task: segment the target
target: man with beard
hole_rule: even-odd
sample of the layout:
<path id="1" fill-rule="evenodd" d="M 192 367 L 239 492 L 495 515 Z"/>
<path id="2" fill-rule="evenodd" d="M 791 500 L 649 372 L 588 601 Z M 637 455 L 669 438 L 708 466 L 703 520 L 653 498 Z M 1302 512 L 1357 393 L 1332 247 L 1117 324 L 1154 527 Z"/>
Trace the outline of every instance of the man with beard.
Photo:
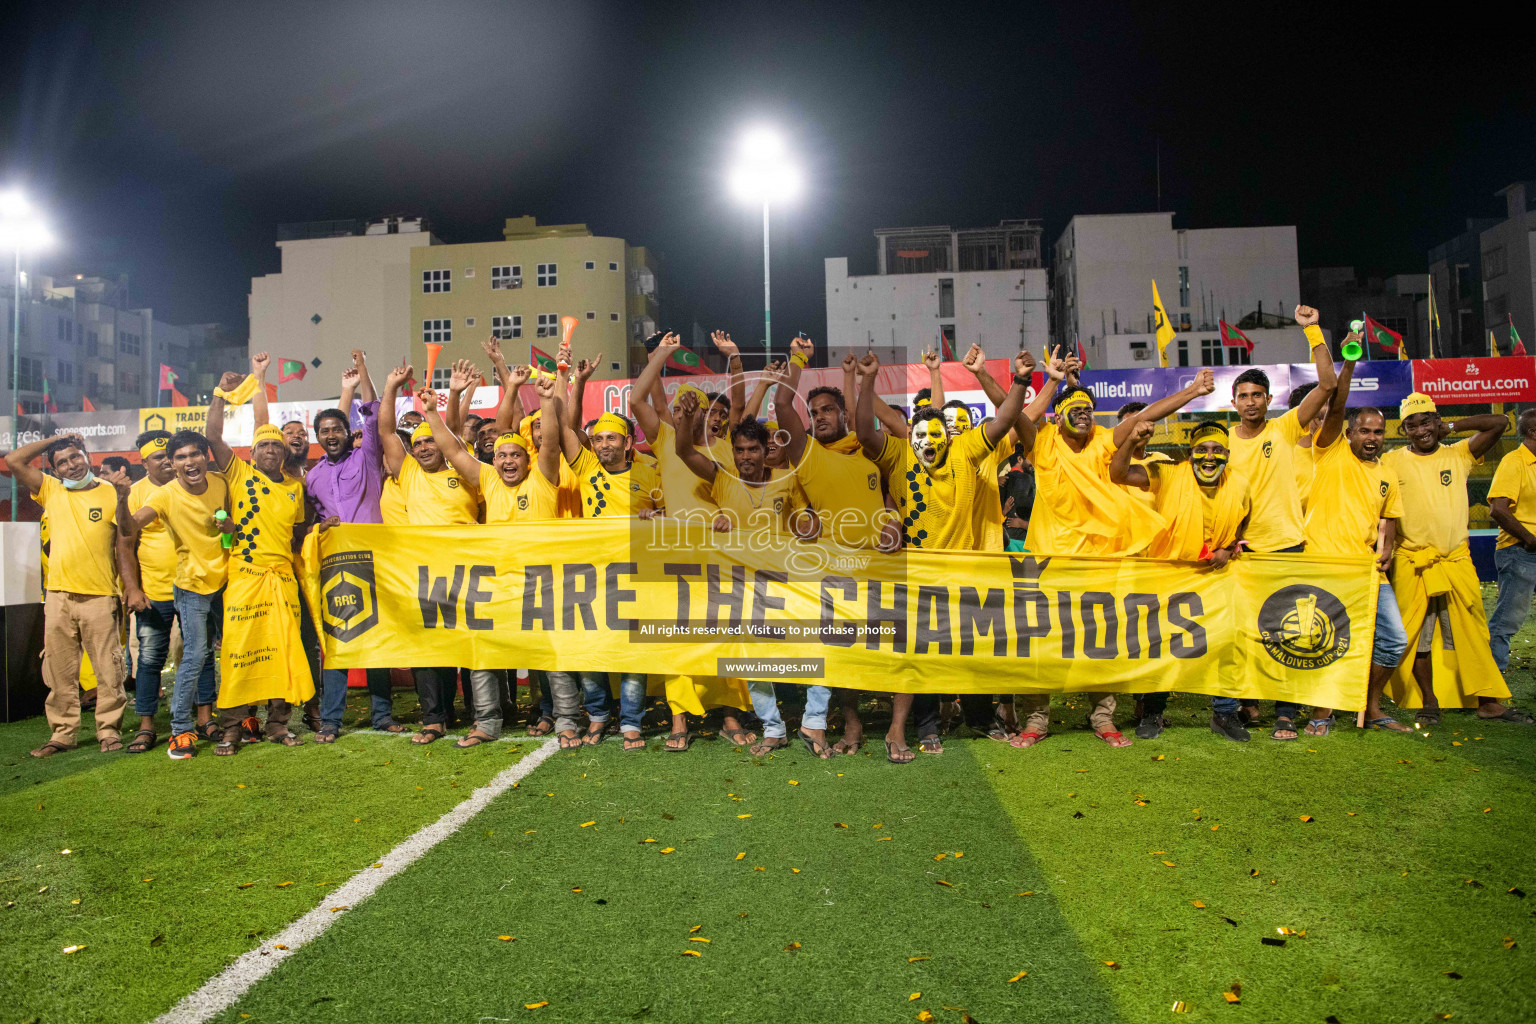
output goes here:
<path id="1" fill-rule="evenodd" d="M 355 376 L 362 400 L 360 408 L 363 426 L 360 439 L 354 442 L 346 407 L 320 411 L 313 420 L 316 439 L 324 454 L 305 477 L 305 494 L 315 518 L 343 523 L 382 524 L 381 503 L 383 481 L 382 446 L 377 427 L 379 404 L 363 350 L 352 350 L 353 365 L 347 376 Z M 347 694 L 347 669 L 322 669 L 322 701 L 316 743 L 332 743 L 339 737 Z M 393 720 L 391 672 L 387 668 L 366 669 L 372 728 L 389 733 L 403 733 L 407 728 Z"/>
<path id="2" fill-rule="evenodd" d="M 1229 431 L 1221 421 L 1203 421 L 1190 432 L 1190 458 L 1186 464 L 1167 461 L 1137 462 L 1135 442 L 1150 437 L 1155 427 L 1150 421 L 1137 419 L 1131 441 L 1117 449 L 1110 463 L 1110 478 L 1115 484 L 1145 490 L 1166 525 L 1149 552 L 1152 557 L 1202 562 L 1218 570 L 1234 557 L 1251 504 L 1247 484 L 1229 470 Z M 1251 738 L 1238 713 L 1239 701 L 1235 697 L 1212 696 L 1211 732 L 1241 743 Z M 1136 736 L 1147 741 L 1160 736 L 1166 724 L 1163 716 L 1169 697 L 1168 691 L 1141 694 Z"/>
<path id="3" fill-rule="evenodd" d="M 849 430 L 845 391 L 827 386 L 813 388 L 805 398 L 810 419 L 810 434 L 795 404 L 801 374 L 815 351 L 810 339 L 798 338 L 791 342 L 791 356 L 787 374 L 775 391 L 775 417 L 785 436 L 783 447 L 786 464 L 792 467 L 809 503 L 822 520 L 821 535 L 844 547 L 892 551 L 900 549 L 901 537 L 891 502 L 882 488 L 879 468 L 863 453 L 858 435 Z M 820 758 L 857 752 L 862 743 L 862 724 L 858 714 L 857 689 L 838 690 L 844 717 L 844 737 L 829 749 L 825 733 L 832 689 L 821 685 L 808 686 L 799 734 L 808 751 Z M 843 361 L 845 381 L 856 374 L 857 361 L 850 353 Z"/>
<path id="4" fill-rule="evenodd" d="M 51 730 L 49 741 L 29 753 L 38 759 L 74 749 L 81 719 L 80 674 L 82 652 L 89 655 L 97 676 L 99 693 L 94 711 L 97 740 L 103 753 L 122 749 L 120 733 L 126 698 L 123 686 L 124 661 L 119 636 L 118 569 L 131 561 L 130 551 L 114 526 L 119 509 L 111 487 L 103 486 L 92 471 L 82 438 L 72 434 L 63 438 L 49 437 L 26 444 L 6 455 L 6 463 L 15 481 L 37 497 L 50 521 L 50 557 L 44 608 L 44 679 L 49 691 L 44 710 Z M 42 454 L 56 476 L 46 475 L 31 462 Z M 108 477 L 127 481 L 126 474 L 120 471 Z"/>
<path id="5" fill-rule="evenodd" d="M 875 462 L 887 481 L 893 482 L 906 544 L 913 548 L 974 550 L 975 544 L 973 504 L 983 492 L 978 471 L 1010 429 L 1019 429 L 1021 442 L 1034 443 L 1034 423 L 1019 421 L 1030 379 L 1017 375 L 992 420 L 950 439 L 941 414 L 930 406 L 912 417 L 910 436 L 906 444 L 875 427 L 875 391 L 880 359 L 872 351 L 857 366 L 861 380 L 854 425 L 865 455 Z M 909 763 L 915 757 L 905 741 L 905 721 L 916 703 L 920 746 L 929 753 L 942 753 L 938 732 L 938 700 L 936 694 L 895 694 L 892 721 L 886 737 L 887 757 L 893 763 Z"/>
<path id="6" fill-rule="evenodd" d="M 173 581 L 173 601 L 183 640 L 183 649 L 176 673 L 171 702 L 172 736 L 167 752 L 170 759 L 187 759 L 196 755 L 193 710 L 199 682 L 211 664 L 212 651 L 223 625 L 223 598 L 227 575 L 228 552 L 221 538 L 233 535 L 234 521 L 228 516 L 229 490 L 224 475 L 209 472 L 210 444 L 202 434 L 185 430 L 172 435 L 166 445 L 176 480 L 154 491 L 140 508 L 130 513 L 128 503 L 131 484 L 124 473 L 109 479 L 118 492 L 117 519 L 119 533 L 133 542 L 142 528 L 163 520 L 176 548 L 176 572 Z M 196 707 L 197 727 L 205 739 L 216 740 L 219 735 L 210 704 Z M 231 392 L 220 388 L 215 391 L 222 409 L 224 396 Z"/>
<path id="7" fill-rule="evenodd" d="M 1451 424 L 1443 421 L 1429 396 L 1415 392 L 1401 402 L 1400 415 L 1409 444 L 1382 457 L 1382 464 L 1396 473 L 1402 494 L 1404 514 L 1399 521 L 1399 543 L 1393 559 L 1392 583 L 1410 645 L 1388 684 L 1390 694 L 1401 707 L 1421 706 L 1415 720 L 1426 726 L 1440 723 L 1442 706 L 1477 707 L 1478 718 L 1530 723 L 1533 716 L 1500 703 L 1510 693 L 1492 656 L 1489 633 L 1478 580 L 1469 549 L 1467 478 L 1470 470 L 1495 443 L 1509 424 L 1503 415 L 1490 414 L 1466 417 Z M 1444 436 L 1467 431 L 1477 432 L 1466 441 L 1443 445 Z M 1433 645 L 1438 623 L 1439 647 Z"/>
<path id="8" fill-rule="evenodd" d="M 1381 462 L 1385 433 L 1385 416 L 1376 408 L 1355 409 L 1343 434 L 1345 444 L 1338 443 L 1345 420 L 1345 409 L 1355 362 L 1345 361 L 1325 418 L 1313 438 L 1309 450 L 1315 464 L 1304 528 L 1306 549 L 1309 553 L 1358 555 L 1369 551 L 1377 563 L 1379 582 L 1372 661 L 1368 684 L 1366 719 L 1369 726 L 1403 732 L 1412 731 L 1381 712 L 1380 698 L 1386 683 L 1401 660 L 1408 643 L 1400 611 L 1386 574 L 1392 562 L 1397 522 L 1404 512 L 1396 474 Z M 1335 721 L 1332 709 L 1316 708 L 1304 731 L 1309 736 L 1328 736 Z"/>

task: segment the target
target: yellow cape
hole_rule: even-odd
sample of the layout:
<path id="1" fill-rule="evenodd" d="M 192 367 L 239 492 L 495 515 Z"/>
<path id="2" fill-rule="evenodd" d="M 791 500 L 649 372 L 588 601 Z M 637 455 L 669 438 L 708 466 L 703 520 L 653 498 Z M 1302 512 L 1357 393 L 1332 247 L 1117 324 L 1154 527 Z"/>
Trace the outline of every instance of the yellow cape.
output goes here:
<path id="1" fill-rule="evenodd" d="M 1203 495 L 1193 472 L 1186 462 L 1161 471 L 1156 509 L 1167 521 L 1166 527 L 1155 540 L 1149 552 L 1152 557 L 1189 560 L 1196 560 L 1207 546 L 1212 549 L 1231 546 L 1244 516 L 1241 497 L 1243 488 L 1240 480 L 1235 480 L 1230 469 L 1224 472 L 1214 498 L 1215 506 L 1211 537 L 1205 535 Z"/>
<path id="2" fill-rule="evenodd" d="M 221 676 L 217 707 L 229 708 L 272 699 L 283 699 L 293 704 L 301 704 L 315 694 L 314 685 L 300 639 L 300 609 L 297 578 L 288 564 L 260 567 L 231 561 L 224 599 L 224 625 L 220 660 Z"/>

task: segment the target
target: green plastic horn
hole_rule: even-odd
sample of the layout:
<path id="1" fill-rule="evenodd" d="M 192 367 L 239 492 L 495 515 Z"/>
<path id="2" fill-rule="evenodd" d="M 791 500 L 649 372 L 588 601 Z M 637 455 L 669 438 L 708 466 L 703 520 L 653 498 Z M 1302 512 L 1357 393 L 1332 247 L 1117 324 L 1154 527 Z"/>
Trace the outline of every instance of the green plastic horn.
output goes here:
<path id="1" fill-rule="evenodd" d="M 1342 355 L 1344 360 L 1349 361 L 1359 360 L 1363 353 L 1363 349 L 1358 341 L 1350 340 L 1346 340 L 1342 347 Z"/>

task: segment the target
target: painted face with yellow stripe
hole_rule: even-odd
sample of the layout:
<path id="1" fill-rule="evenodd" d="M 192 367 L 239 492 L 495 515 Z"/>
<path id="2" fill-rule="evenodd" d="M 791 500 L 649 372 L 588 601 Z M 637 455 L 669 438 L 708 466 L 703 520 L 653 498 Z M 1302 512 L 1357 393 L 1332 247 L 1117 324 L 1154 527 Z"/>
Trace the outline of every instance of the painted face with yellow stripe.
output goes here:
<path id="1" fill-rule="evenodd" d="M 920 463 L 926 467 L 932 467 L 941 461 L 950 443 L 950 437 L 943 418 L 939 416 L 929 416 L 913 423 L 909 437 L 909 444 Z"/>
<path id="2" fill-rule="evenodd" d="M 972 428 L 974 424 L 971 412 L 968 406 L 960 405 L 946 405 L 942 411 L 946 428 L 950 436 L 957 436 Z"/>

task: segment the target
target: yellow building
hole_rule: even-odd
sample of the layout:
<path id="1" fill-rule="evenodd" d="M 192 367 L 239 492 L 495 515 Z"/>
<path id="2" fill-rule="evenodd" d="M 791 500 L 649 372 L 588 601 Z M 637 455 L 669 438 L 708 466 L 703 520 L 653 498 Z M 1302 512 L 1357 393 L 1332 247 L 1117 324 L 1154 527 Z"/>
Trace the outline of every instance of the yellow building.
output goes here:
<path id="1" fill-rule="evenodd" d="M 432 386 L 446 387 L 451 361 L 468 357 L 487 370 L 480 343 L 492 334 L 500 339 L 509 364 L 528 363 L 532 346 L 553 356 L 560 342 L 560 318 L 574 315 L 580 322 L 573 339 L 574 356 L 600 359 L 595 379 L 630 377 L 632 353 L 644 358 L 643 340 L 655 331 L 658 318 L 655 276 L 645 248 L 627 245 L 624 239 L 593 235 L 585 224 L 539 225 L 533 216 L 506 219 L 503 241 L 423 246 L 410 250 L 412 361 L 419 371 L 426 366 L 426 342 L 443 342 Z"/>

